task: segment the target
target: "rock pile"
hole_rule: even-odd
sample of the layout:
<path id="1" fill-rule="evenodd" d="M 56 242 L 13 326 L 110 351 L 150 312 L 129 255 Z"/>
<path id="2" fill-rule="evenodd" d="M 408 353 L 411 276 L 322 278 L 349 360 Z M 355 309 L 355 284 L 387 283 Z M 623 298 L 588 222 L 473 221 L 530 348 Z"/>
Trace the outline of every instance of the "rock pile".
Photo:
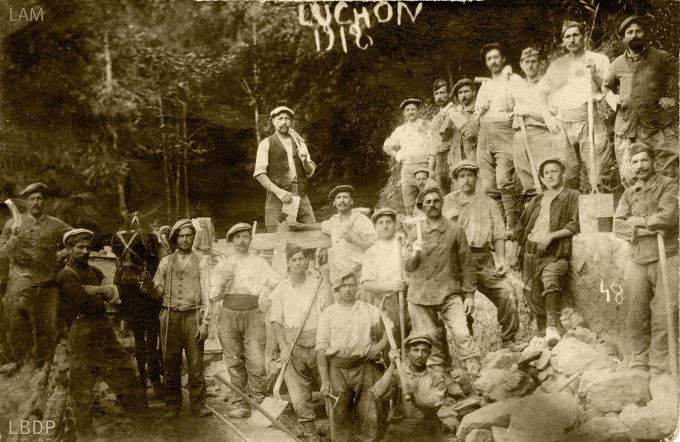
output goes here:
<path id="1" fill-rule="evenodd" d="M 488 353 L 483 362 L 483 369 L 474 384 L 480 396 L 453 403 L 442 408 L 440 415 L 448 419 L 450 429 L 455 431 L 455 441 L 460 442 L 539 442 L 564 441 L 575 442 L 600 441 L 659 440 L 674 432 L 678 413 L 678 382 L 668 374 L 651 378 L 647 372 L 626 369 L 615 345 L 600 340 L 597 335 L 586 328 L 579 326 L 567 332 L 559 343 L 550 350 L 544 338 L 534 337 L 522 354 L 503 350 Z"/>

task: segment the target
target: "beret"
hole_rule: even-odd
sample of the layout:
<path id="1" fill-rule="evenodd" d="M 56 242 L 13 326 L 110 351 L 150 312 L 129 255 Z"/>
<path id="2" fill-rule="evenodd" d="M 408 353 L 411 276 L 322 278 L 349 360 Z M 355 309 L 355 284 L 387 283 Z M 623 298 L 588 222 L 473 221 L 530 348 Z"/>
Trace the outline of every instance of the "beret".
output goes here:
<path id="1" fill-rule="evenodd" d="M 526 58 L 534 56 L 540 56 L 540 52 L 536 49 L 532 47 L 528 47 L 524 49 L 523 50 L 520 57 L 520 61 L 522 61 Z"/>
<path id="2" fill-rule="evenodd" d="M 561 167 L 562 171 L 566 170 L 566 166 L 564 162 L 561 159 L 557 158 L 548 158 L 540 163 L 538 170 L 539 177 L 543 175 L 543 170 L 544 166 L 551 163 L 556 164 L 557 164 Z"/>
<path id="3" fill-rule="evenodd" d="M 190 227 L 196 231 L 190 219 L 179 219 L 173 226 L 170 232 L 168 240 L 170 244 L 175 244 L 177 236 L 180 230 L 185 227 Z"/>
<path id="4" fill-rule="evenodd" d="M 27 185 L 19 194 L 19 197 L 26 197 L 35 192 L 40 192 L 44 194 L 47 190 L 48 189 L 46 185 L 42 183 L 38 182 Z"/>
<path id="5" fill-rule="evenodd" d="M 90 230 L 82 228 L 78 228 L 67 231 L 63 236 L 63 242 L 65 246 L 67 241 L 71 236 L 77 235 L 81 235 L 86 234 L 90 236 L 93 236 L 93 232 Z"/>
<path id="6" fill-rule="evenodd" d="M 407 337 L 404 342 L 405 346 L 409 347 L 416 344 L 423 343 L 427 344 L 430 348 L 434 345 L 432 339 L 427 333 L 415 333 L 417 334 L 412 334 Z"/>
<path id="7" fill-rule="evenodd" d="M 241 222 L 236 224 L 229 229 L 227 233 L 226 238 L 228 242 L 232 239 L 233 235 L 241 231 L 247 231 L 252 232 L 252 227 L 248 224 L 244 222 Z"/>
<path id="8" fill-rule="evenodd" d="M 449 83 L 445 80 L 440 78 L 440 79 L 435 80 L 433 86 L 433 91 L 435 91 L 442 87 L 446 86 L 447 88 L 449 87 Z"/>
<path id="9" fill-rule="evenodd" d="M 634 156 L 640 153 L 645 152 L 650 156 L 650 158 L 654 159 L 656 153 L 652 147 L 642 142 L 635 142 L 629 146 L 629 161 Z"/>
<path id="10" fill-rule="evenodd" d="M 291 109 L 285 106 L 278 106 L 270 112 L 270 119 L 273 118 L 279 114 L 283 112 L 285 112 L 289 113 L 292 118 L 295 114 Z"/>
<path id="11" fill-rule="evenodd" d="M 405 100 L 400 104 L 399 108 L 402 110 L 409 104 L 415 104 L 416 106 L 420 106 L 422 102 L 419 99 L 415 98 L 410 98 Z"/>
<path id="12" fill-rule="evenodd" d="M 457 165 L 452 168 L 451 172 L 451 176 L 455 177 L 460 170 L 471 170 L 478 171 L 479 169 L 478 165 L 474 162 L 470 160 L 465 159 L 465 160 L 460 161 Z"/>
<path id="13" fill-rule="evenodd" d="M 372 222 L 375 224 L 378 218 L 382 216 L 391 216 L 395 221 L 397 217 L 397 215 L 396 211 L 390 208 L 386 207 L 382 208 L 375 211 L 371 218 Z"/>
<path id="14" fill-rule="evenodd" d="M 329 200 L 333 200 L 337 194 L 337 193 L 344 192 L 349 192 L 352 196 L 355 192 L 355 189 L 350 185 L 339 185 L 332 189 L 330 193 L 329 194 Z"/>
<path id="15" fill-rule="evenodd" d="M 343 273 L 338 277 L 336 279 L 333 283 L 333 288 L 334 290 L 338 290 L 341 286 L 343 280 L 350 277 L 354 277 L 357 281 L 359 279 L 358 278 L 354 271 L 350 270 Z"/>
<path id="16" fill-rule="evenodd" d="M 565 32 L 569 29 L 573 27 L 577 27 L 583 35 L 585 27 L 583 23 L 571 20 L 567 20 L 563 22 L 562 31 L 562 36 L 563 38 Z"/>

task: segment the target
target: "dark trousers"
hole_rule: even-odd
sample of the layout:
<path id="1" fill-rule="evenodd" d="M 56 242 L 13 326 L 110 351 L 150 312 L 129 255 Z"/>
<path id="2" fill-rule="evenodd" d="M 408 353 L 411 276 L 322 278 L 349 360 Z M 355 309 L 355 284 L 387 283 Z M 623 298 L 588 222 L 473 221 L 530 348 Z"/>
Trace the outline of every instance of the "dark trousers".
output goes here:
<path id="1" fill-rule="evenodd" d="M 522 279 L 528 281 L 527 286 L 530 294 L 531 306 L 536 315 L 539 332 L 543 331 L 546 325 L 550 326 L 559 327 L 559 322 L 562 299 L 564 280 L 569 271 L 569 261 L 565 258 L 556 258 L 552 253 L 544 254 L 538 253 L 535 244 L 527 241 L 525 245 L 525 253 L 523 259 Z"/>
<path id="2" fill-rule="evenodd" d="M 180 407 L 182 402 L 181 380 L 182 360 L 182 349 L 185 353 L 187 362 L 190 400 L 190 407 L 195 408 L 205 406 L 207 395 L 203 361 L 204 351 L 204 341 L 199 341 L 196 336 L 198 329 L 199 314 L 197 310 L 177 311 L 163 308 L 160 315 L 161 333 L 161 341 L 163 345 L 164 389 L 165 400 L 167 407 Z"/>
<path id="3" fill-rule="evenodd" d="M 77 318 L 70 329 L 68 346 L 69 350 L 70 366 L 69 387 L 71 397 L 74 403 L 74 410 L 78 435 L 85 438 L 93 434 L 92 426 L 93 422 L 92 407 L 94 396 L 94 387 L 98 381 L 105 381 L 112 391 L 116 394 L 121 405 L 128 410 L 135 411 L 141 410 L 145 401 L 143 392 L 136 378 L 135 370 L 131 358 L 118 341 L 107 317 L 96 319 Z"/>

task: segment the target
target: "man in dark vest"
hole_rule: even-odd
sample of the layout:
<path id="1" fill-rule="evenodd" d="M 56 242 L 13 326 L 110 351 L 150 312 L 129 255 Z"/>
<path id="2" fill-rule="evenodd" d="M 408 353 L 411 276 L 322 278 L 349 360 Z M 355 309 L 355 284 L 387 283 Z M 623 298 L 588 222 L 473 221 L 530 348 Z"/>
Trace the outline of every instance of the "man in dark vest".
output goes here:
<path id="1" fill-rule="evenodd" d="M 311 161 L 307 147 L 304 141 L 295 130 L 290 127 L 294 113 L 289 107 L 279 106 L 270 112 L 270 118 L 275 129 L 275 133 L 261 141 L 258 147 L 254 172 L 253 176 L 267 191 L 265 207 L 265 222 L 269 233 L 285 227 L 286 215 L 282 212 L 283 204 L 292 204 L 295 196 L 300 198 L 297 219 L 287 221 L 309 224 L 316 223 L 313 211 L 306 193 L 308 178 L 315 172 L 315 164 Z"/>

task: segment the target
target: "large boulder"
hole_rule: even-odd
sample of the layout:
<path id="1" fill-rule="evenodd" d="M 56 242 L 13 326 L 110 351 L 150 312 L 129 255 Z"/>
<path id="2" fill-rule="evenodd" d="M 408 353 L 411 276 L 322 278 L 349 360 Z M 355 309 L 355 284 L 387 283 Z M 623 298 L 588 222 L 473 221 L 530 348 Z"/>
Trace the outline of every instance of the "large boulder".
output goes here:
<path id="1" fill-rule="evenodd" d="M 602 369 L 613 369 L 617 366 L 617 361 L 597 350 L 592 346 L 572 337 L 567 338 L 563 338 L 552 350 L 551 364 L 556 371 L 567 376 L 577 372 L 583 372 L 587 370 Z"/>
<path id="2" fill-rule="evenodd" d="M 590 419 L 574 430 L 570 432 L 564 440 L 564 442 L 628 442 L 629 438 L 627 434 L 627 428 L 618 417 L 597 417 Z"/>
<path id="3" fill-rule="evenodd" d="M 483 363 L 485 369 L 495 369 L 510 370 L 517 362 L 520 358 L 520 354 L 511 351 L 506 349 L 502 349 L 502 350 L 491 352 L 487 354 L 484 358 Z"/>
<path id="4" fill-rule="evenodd" d="M 494 368 L 485 368 L 480 374 L 480 376 L 474 384 L 475 388 L 488 400 L 492 402 L 501 401 L 513 397 L 522 397 L 532 392 L 536 387 L 535 383 L 530 375 L 522 371 L 516 370 L 506 370 Z"/>
<path id="5" fill-rule="evenodd" d="M 491 431 L 483 429 L 475 429 L 470 432 L 465 439 L 465 442 L 494 442 Z"/>
<path id="6" fill-rule="evenodd" d="M 620 415 L 621 420 L 629 429 L 629 437 L 640 439 L 660 439 L 672 433 L 677 425 L 678 407 L 678 388 L 676 380 L 671 375 L 667 374 L 650 379 L 649 388 L 652 399 L 643 407 L 635 405 L 630 405 L 624 408 Z"/>
<path id="7" fill-rule="evenodd" d="M 470 413 L 465 416 L 460 423 L 457 433 L 457 437 L 461 438 L 465 436 L 474 429 L 490 429 L 494 426 L 503 427 L 507 427 L 510 422 L 510 413 L 518 399 L 510 399 L 505 401 L 492 403 Z"/>
<path id="8" fill-rule="evenodd" d="M 577 423 L 580 411 L 578 401 L 572 396 L 566 392 L 550 393 L 536 392 L 517 401 L 511 412 L 508 436 L 510 440 L 530 442 L 534 441 L 549 442 L 558 441 L 564 438 L 567 431 L 571 430 Z"/>
<path id="9" fill-rule="evenodd" d="M 590 370 L 583 373 L 579 386 L 579 394 L 585 397 L 590 406 L 594 407 L 603 412 L 619 412 L 626 406 L 632 404 L 644 405 L 651 399 L 649 389 L 649 374 L 638 370 L 623 370 L 619 371 L 599 370 Z"/>

